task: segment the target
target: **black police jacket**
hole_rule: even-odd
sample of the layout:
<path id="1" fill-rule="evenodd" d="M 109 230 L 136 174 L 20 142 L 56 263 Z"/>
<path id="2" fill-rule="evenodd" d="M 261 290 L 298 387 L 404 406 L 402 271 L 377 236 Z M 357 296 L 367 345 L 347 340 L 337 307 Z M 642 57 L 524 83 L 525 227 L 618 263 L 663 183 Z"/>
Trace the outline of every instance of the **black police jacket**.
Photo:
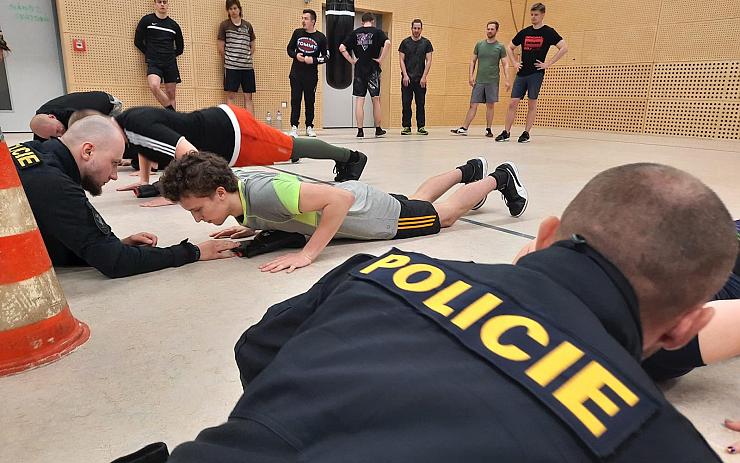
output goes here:
<path id="1" fill-rule="evenodd" d="M 693 426 L 671 406 L 640 367 L 641 332 L 636 299 L 630 284 L 614 266 L 586 245 L 564 242 L 523 258 L 516 266 L 441 261 L 395 249 L 379 258 L 359 254 L 325 276 L 306 293 L 271 307 L 261 322 L 249 329 L 236 346 L 236 358 L 246 390 L 225 424 L 202 431 L 194 441 L 177 446 L 168 462 L 260 462 L 383 463 L 597 462 L 708 462 L 721 461 Z"/>
<path id="2" fill-rule="evenodd" d="M 75 161 L 67 147 L 56 138 L 45 142 L 33 141 L 11 146 L 10 150 L 30 205 L 51 259 L 53 266 L 67 266 L 88 265 L 94 267 L 107 276 L 112 278 L 129 276 L 182 265 L 198 260 L 199 248 L 189 243 L 183 243 L 165 248 L 125 245 L 113 232 L 90 202 L 81 186 L 80 172 Z"/>

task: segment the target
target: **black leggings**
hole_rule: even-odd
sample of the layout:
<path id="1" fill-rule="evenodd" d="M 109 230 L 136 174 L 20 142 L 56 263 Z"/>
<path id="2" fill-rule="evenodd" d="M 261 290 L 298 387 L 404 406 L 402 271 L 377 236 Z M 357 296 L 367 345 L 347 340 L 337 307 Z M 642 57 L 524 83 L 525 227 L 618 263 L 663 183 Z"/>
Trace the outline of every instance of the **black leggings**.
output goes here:
<path id="1" fill-rule="evenodd" d="M 643 369 L 655 380 L 658 381 L 683 376 L 695 368 L 700 367 L 705 365 L 702 359 L 697 335 L 685 346 L 677 350 L 668 351 L 666 350 L 661 350 L 642 362 Z M 733 273 L 725 285 L 712 300 L 721 300 L 740 299 L 740 276 Z"/>

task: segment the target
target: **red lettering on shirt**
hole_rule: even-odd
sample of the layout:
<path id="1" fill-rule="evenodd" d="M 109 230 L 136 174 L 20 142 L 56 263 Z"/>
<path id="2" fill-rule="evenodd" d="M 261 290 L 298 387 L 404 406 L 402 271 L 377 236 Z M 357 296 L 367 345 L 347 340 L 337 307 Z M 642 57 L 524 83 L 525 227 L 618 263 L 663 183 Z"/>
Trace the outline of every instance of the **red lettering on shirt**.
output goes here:
<path id="1" fill-rule="evenodd" d="M 544 37 L 540 36 L 526 36 L 524 41 L 523 48 L 526 51 L 537 50 L 541 49 L 544 43 Z"/>

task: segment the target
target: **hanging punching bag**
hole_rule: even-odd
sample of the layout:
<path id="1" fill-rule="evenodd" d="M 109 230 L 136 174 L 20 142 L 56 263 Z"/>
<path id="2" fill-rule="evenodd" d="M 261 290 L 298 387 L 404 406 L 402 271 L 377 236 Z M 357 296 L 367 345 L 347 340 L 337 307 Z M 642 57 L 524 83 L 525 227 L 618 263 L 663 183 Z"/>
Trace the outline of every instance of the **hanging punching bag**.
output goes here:
<path id="1" fill-rule="evenodd" d="M 336 89 L 345 89 L 352 83 L 352 66 L 339 51 L 339 46 L 344 40 L 354 29 L 354 0 L 327 0 L 326 21 L 326 33 L 330 58 L 326 66 L 327 83 L 332 87 Z"/>

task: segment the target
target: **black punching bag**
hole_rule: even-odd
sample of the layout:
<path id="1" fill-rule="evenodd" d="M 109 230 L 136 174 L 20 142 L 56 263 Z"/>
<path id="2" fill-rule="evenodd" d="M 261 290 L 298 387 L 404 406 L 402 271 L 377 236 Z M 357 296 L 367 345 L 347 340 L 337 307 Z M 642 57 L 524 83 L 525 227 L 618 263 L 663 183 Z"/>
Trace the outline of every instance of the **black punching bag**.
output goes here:
<path id="1" fill-rule="evenodd" d="M 326 69 L 327 83 L 332 87 L 336 89 L 345 89 L 352 83 L 352 66 L 339 51 L 339 46 L 344 40 L 354 29 L 354 0 L 328 0 L 326 10 L 326 34 L 328 42 L 328 49 L 330 54 Z"/>

